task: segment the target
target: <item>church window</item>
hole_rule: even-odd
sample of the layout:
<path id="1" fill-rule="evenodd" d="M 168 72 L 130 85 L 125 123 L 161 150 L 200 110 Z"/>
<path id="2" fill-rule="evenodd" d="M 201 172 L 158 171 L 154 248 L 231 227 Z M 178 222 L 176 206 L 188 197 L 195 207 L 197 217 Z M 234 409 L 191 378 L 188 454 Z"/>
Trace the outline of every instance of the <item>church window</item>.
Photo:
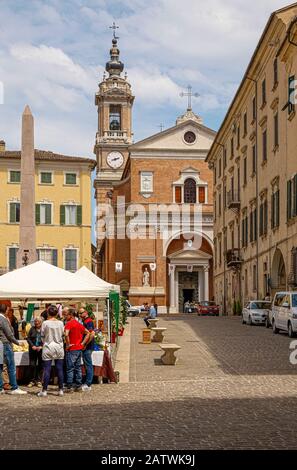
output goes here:
<path id="1" fill-rule="evenodd" d="M 185 181 L 184 186 L 184 203 L 196 203 L 197 201 L 197 197 L 196 192 L 197 194 L 196 187 L 196 183 L 194 179 L 190 178 L 189 178 Z"/>
<path id="2" fill-rule="evenodd" d="M 111 130 L 120 130 L 121 128 L 121 106 L 119 105 L 110 105 L 109 118 L 110 131 Z"/>
<path id="3" fill-rule="evenodd" d="M 196 137 L 195 133 L 191 131 L 187 131 L 184 136 L 184 139 L 186 143 L 191 144 L 195 142 L 196 141 Z"/>

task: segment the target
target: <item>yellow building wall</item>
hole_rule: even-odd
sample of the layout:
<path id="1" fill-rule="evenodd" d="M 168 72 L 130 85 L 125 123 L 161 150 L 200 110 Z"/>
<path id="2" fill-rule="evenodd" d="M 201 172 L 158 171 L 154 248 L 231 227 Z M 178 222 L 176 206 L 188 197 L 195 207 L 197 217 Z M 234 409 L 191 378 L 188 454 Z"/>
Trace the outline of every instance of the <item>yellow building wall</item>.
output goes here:
<path id="1" fill-rule="evenodd" d="M 87 164 L 70 163 L 69 168 L 65 162 L 53 162 L 44 161 L 36 163 L 35 186 L 35 203 L 48 202 L 52 203 L 52 225 L 36 225 L 36 242 L 37 248 L 47 247 L 58 250 L 58 267 L 65 268 L 64 248 L 78 248 L 78 256 L 77 263 L 79 268 L 84 265 L 91 270 L 91 172 Z M 9 224 L 9 201 L 20 201 L 20 183 L 9 183 L 9 170 L 20 170 L 20 161 L 10 161 L 2 158 L 0 164 L 0 270 L 5 271 L 8 267 L 8 247 L 19 244 L 19 224 Z M 72 226 L 60 225 L 60 204 L 73 203 L 82 206 L 82 226 Z M 40 171 L 53 171 L 53 181 L 51 185 L 40 184 Z M 65 171 L 70 172 L 76 172 L 78 177 L 77 185 L 65 185 Z"/>

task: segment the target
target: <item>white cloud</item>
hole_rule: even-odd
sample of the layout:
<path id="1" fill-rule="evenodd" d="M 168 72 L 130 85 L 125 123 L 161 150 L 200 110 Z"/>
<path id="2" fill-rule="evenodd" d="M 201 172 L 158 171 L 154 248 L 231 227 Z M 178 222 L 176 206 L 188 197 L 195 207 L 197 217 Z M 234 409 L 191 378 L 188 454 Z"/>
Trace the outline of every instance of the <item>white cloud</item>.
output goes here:
<path id="1" fill-rule="evenodd" d="M 265 24 L 271 12 L 287 4 L 287 0 L 258 0 L 257 13 L 246 0 L 150 0 L 69 0 L 65 3 L 58 0 L 33 0 L 29 2 L 1 0 L 0 59 L 0 78 L 5 88 L 5 104 L 0 106 L 0 137 L 10 142 L 10 146 L 19 145 L 20 115 L 26 103 L 30 104 L 35 115 L 39 146 L 62 152 L 79 152 L 90 155 L 96 130 L 97 114 L 93 99 L 105 64 L 108 59 L 111 37 L 110 26 L 114 20 L 121 26 L 119 30 L 121 55 L 136 97 L 134 114 L 145 118 L 135 120 L 134 129 L 136 138 L 144 136 L 161 121 L 172 124 L 181 110 L 187 106 L 185 100 L 179 97 L 180 91 L 190 83 L 201 96 L 194 103 L 194 107 L 207 123 L 209 116 L 217 127 L 240 81 Z"/>

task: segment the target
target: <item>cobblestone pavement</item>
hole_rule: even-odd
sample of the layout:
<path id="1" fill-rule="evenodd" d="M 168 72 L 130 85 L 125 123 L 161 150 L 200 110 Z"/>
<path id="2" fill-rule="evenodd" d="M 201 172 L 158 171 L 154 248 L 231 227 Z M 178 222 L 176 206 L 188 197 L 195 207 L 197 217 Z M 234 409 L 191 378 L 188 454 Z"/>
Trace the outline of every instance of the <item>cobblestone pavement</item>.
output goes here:
<path id="1" fill-rule="evenodd" d="M 182 347 L 178 354 L 179 360 L 176 366 L 161 366 L 159 360 L 162 352 L 157 344 L 144 345 L 140 343 L 143 320 L 139 318 L 129 319 L 132 327 L 131 336 L 130 383 L 95 385 L 90 393 L 77 393 L 57 398 L 54 386 L 46 399 L 37 398 L 31 390 L 28 396 L 16 397 L 6 395 L 0 396 L 0 449 L 155 449 L 159 450 L 172 449 L 296 449 L 297 421 L 297 366 L 289 365 L 289 348 L 290 340 L 285 334 L 273 335 L 271 330 L 260 327 L 242 326 L 239 318 L 204 318 L 188 315 L 160 319 L 159 324 L 167 327 L 166 342 L 175 342 Z"/>

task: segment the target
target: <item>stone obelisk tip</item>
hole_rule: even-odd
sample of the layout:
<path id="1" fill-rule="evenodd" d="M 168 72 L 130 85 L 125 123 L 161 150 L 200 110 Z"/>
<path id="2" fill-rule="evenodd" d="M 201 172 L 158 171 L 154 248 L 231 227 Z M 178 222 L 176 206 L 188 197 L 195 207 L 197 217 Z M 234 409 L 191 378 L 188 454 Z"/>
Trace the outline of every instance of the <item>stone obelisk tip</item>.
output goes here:
<path id="1" fill-rule="evenodd" d="M 27 104 L 24 110 L 23 115 L 32 115 L 30 108 Z"/>

